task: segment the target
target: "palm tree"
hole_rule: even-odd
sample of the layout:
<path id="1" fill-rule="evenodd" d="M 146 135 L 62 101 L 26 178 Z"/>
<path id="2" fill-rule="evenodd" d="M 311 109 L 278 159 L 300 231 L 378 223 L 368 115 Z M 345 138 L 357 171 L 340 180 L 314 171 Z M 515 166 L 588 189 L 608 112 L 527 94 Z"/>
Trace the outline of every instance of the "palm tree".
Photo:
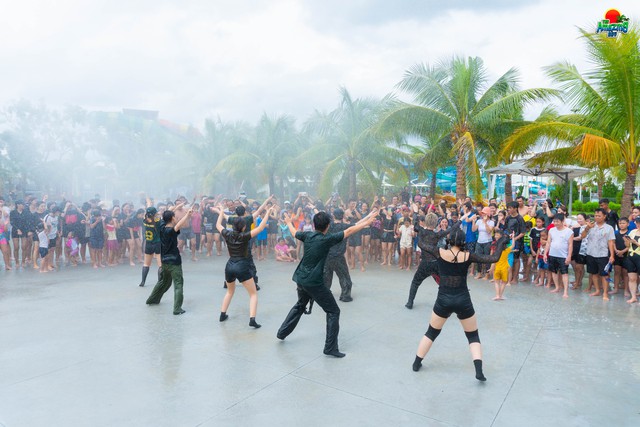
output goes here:
<path id="1" fill-rule="evenodd" d="M 497 151 L 502 141 L 494 138 L 493 129 L 501 123 L 518 115 L 526 104 L 536 101 L 549 99 L 557 93 L 550 89 L 536 89 L 518 90 L 519 72 L 513 67 L 489 86 L 487 72 L 482 60 L 476 57 L 462 58 L 454 57 L 435 66 L 420 64 L 415 65 L 405 72 L 404 77 L 396 87 L 412 95 L 416 104 L 399 103 L 382 118 L 382 125 L 387 128 L 394 128 L 415 136 L 436 135 L 435 140 L 449 140 L 450 156 L 456 158 L 456 198 L 464 198 L 466 194 L 468 181 L 474 195 L 479 196 L 483 187 L 479 165 L 479 156 L 486 156 L 493 151 Z"/>
<path id="2" fill-rule="evenodd" d="M 455 164 L 454 160 L 449 154 L 451 150 L 448 139 L 442 139 L 438 141 L 431 139 L 424 139 L 421 146 L 411 146 L 411 152 L 413 163 L 413 169 L 415 173 L 419 174 L 427 172 L 431 173 L 430 190 L 430 196 L 434 197 L 436 193 L 437 181 L 437 172 L 441 169 Z"/>
<path id="3" fill-rule="evenodd" d="M 245 122 L 224 122 L 219 118 L 205 120 L 204 139 L 192 141 L 183 147 L 190 160 L 185 163 L 183 173 L 189 181 L 199 181 L 199 187 L 204 193 L 211 194 L 227 193 L 236 183 L 232 182 L 232 177 L 227 173 L 216 168 L 217 163 L 241 147 L 247 147 L 252 136 L 253 129 Z"/>
<path id="4" fill-rule="evenodd" d="M 339 107 L 328 113 L 315 112 L 305 125 L 305 131 L 319 138 L 300 158 L 325 165 L 320 175 L 319 194 L 324 197 L 336 189 L 346 190 L 349 198 L 357 198 L 359 188 L 369 195 L 373 195 L 380 187 L 384 173 L 393 169 L 397 171 L 403 168 L 402 160 L 409 159 L 408 155 L 399 150 L 403 142 L 397 141 L 392 144 L 387 137 L 376 131 L 375 126 L 384 103 L 371 99 L 353 99 L 346 88 L 340 88 L 341 99 Z"/>
<path id="5" fill-rule="evenodd" d="M 243 143 L 236 146 L 234 151 L 219 161 L 215 169 L 216 172 L 224 172 L 235 177 L 241 177 L 248 181 L 252 181 L 257 185 L 268 181 L 268 194 L 276 194 L 276 180 L 280 180 L 280 190 L 278 194 L 282 194 L 284 182 L 288 177 L 288 171 L 291 159 L 297 155 L 301 148 L 293 117 L 286 115 L 282 115 L 275 117 L 270 117 L 265 113 L 261 117 L 251 137 Z"/>
<path id="6" fill-rule="evenodd" d="M 522 127 L 506 140 L 504 150 L 513 150 L 520 146 L 539 143 L 541 147 L 549 149 L 540 159 L 553 161 L 557 164 L 578 162 L 588 167 L 609 168 L 616 165 L 624 165 L 626 173 L 622 200 L 621 215 L 625 216 L 630 213 L 640 158 L 640 48 L 639 44 L 640 34 L 637 28 L 632 28 L 628 33 L 617 38 L 609 38 L 604 34 L 593 34 L 580 28 L 582 38 L 586 41 L 589 57 L 595 68 L 582 75 L 574 65 L 566 62 L 558 63 L 546 68 L 547 73 L 561 88 L 573 113 L 559 116 L 552 120 L 538 122 Z"/>

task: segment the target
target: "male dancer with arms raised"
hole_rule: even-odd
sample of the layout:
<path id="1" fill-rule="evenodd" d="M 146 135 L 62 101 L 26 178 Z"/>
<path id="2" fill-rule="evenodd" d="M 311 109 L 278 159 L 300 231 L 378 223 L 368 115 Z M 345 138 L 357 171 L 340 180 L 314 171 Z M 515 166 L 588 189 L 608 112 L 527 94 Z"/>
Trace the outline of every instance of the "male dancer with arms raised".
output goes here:
<path id="1" fill-rule="evenodd" d="M 298 232 L 293 225 L 289 215 L 285 213 L 284 220 L 292 235 L 304 243 L 304 255 L 293 276 L 293 281 L 297 283 L 298 300 L 289 313 L 277 333 L 279 339 L 284 340 L 295 328 L 305 310 L 307 303 L 313 299 L 326 312 L 327 332 L 324 350 L 324 354 L 340 358 L 346 356 L 338 350 L 339 317 L 340 310 L 331 292 L 323 283 L 323 274 L 325 262 L 331 246 L 339 243 L 344 239 L 357 232 L 373 222 L 378 213 L 377 209 L 374 209 L 364 218 L 345 230 L 334 233 L 327 233 L 331 220 L 330 215 L 323 211 L 317 213 L 313 218 L 315 232 Z"/>
<path id="2" fill-rule="evenodd" d="M 193 205 L 180 220 L 176 220 L 176 215 L 174 211 L 170 210 L 164 211 L 162 215 L 162 221 L 159 223 L 158 230 L 160 234 L 161 246 L 161 273 L 158 281 L 146 302 L 149 305 L 158 305 L 164 293 L 170 288 L 173 280 L 174 288 L 174 303 L 173 314 L 178 316 L 186 312 L 182 309 L 183 295 L 183 277 L 181 257 L 178 247 L 178 236 L 182 227 L 189 223 L 193 212 Z M 182 203 L 177 206 L 182 207 Z"/>

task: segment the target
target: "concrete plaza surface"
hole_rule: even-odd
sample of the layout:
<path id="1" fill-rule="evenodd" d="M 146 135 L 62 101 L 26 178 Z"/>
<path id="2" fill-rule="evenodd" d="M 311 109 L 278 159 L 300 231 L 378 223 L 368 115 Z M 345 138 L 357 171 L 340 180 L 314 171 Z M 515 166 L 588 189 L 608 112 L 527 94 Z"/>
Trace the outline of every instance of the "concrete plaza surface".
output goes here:
<path id="1" fill-rule="evenodd" d="M 479 319 L 479 331 L 483 346 L 486 383 L 476 382 L 465 336 L 455 316 L 447 323 L 418 374 L 410 370 L 418 342 L 425 331 L 437 288 L 430 278 L 420 288 L 413 311 L 404 307 L 412 274 L 371 264 L 367 272 L 353 271 L 353 302 L 341 304 L 340 349 L 348 354 L 343 360 L 322 355 L 325 332 L 323 312 L 317 305 L 284 342 L 276 339 L 276 330 L 297 298 L 290 278 L 295 265 L 270 261 L 258 263 L 260 283 L 258 319 L 263 328 L 255 330 L 248 326 L 248 297 L 245 289 L 238 288 L 225 323 L 218 322 L 225 257 L 184 262 L 186 315 L 172 316 L 173 290 L 169 291 L 159 306 L 144 305 L 154 283 L 138 288 L 140 269 L 127 266 L 96 270 L 86 266 L 62 268 L 58 273 L 42 274 L 32 270 L 0 273 L 0 425 L 10 427 L 35 426 L 319 426 L 640 426 L 640 305 L 628 306 L 618 294 L 609 303 L 573 290 L 569 301 L 528 284 L 507 288 L 505 302 L 492 302 L 493 290 L 488 282 L 471 281 L 472 296 Z"/>

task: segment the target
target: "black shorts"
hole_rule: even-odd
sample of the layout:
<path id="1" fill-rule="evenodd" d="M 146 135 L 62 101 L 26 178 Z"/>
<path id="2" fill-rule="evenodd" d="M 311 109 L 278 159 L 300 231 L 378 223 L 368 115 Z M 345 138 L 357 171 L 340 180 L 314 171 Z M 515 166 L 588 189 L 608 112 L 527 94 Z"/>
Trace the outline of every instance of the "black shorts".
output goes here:
<path id="1" fill-rule="evenodd" d="M 39 247 L 38 251 L 41 258 L 45 258 L 48 254 L 49 250 L 48 248 Z"/>
<path id="2" fill-rule="evenodd" d="M 576 254 L 572 256 L 572 260 L 576 262 L 578 264 L 585 265 L 586 263 L 586 256 L 584 255 Z"/>
<path id="3" fill-rule="evenodd" d="M 626 268 L 629 273 L 640 273 L 640 255 L 631 255 L 633 256 L 628 256 L 624 258 L 624 262 L 623 267 Z"/>
<path id="4" fill-rule="evenodd" d="M 384 243 L 392 243 L 396 242 L 395 236 L 393 231 L 383 231 L 381 237 L 381 241 Z"/>
<path id="5" fill-rule="evenodd" d="M 511 254 L 512 254 L 514 259 L 519 259 L 520 257 L 521 251 L 523 246 L 523 242 L 520 240 L 516 240 L 513 245 L 512 251 Z"/>
<path id="6" fill-rule="evenodd" d="M 548 270 L 553 273 L 562 274 L 568 274 L 568 265 L 565 264 L 565 258 L 558 257 L 552 256 L 548 256 Z"/>
<path id="7" fill-rule="evenodd" d="M 57 238 L 50 238 L 48 248 L 51 249 L 56 247 L 57 242 Z"/>
<path id="8" fill-rule="evenodd" d="M 182 229 L 180 230 L 180 234 L 178 235 L 178 239 L 185 241 L 189 240 L 196 237 L 192 231 L 193 230 L 189 228 L 187 229 Z"/>
<path id="9" fill-rule="evenodd" d="M 89 247 L 92 249 L 97 250 L 102 250 L 104 247 L 104 240 L 102 239 L 89 238 Z"/>
<path id="10" fill-rule="evenodd" d="M 472 317 L 475 313 L 475 311 L 470 297 L 469 290 L 466 288 L 448 288 L 444 291 L 440 287 L 438 292 L 436 301 L 434 304 L 433 311 L 438 317 L 448 318 L 452 313 L 456 313 L 457 317 L 462 320 Z"/>
<path id="11" fill-rule="evenodd" d="M 614 256 L 614 266 L 620 266 L 624 267 L 624 261 L 626 258 L 627 257 L 622 257 Z"/>
<path id="12" fill-rule="evenodd" d="M 229 259 L 226 265 L 225 270 L 225 282 L 234 282 L 237 280 L 243 282 L 253 278 L 250 262 L 248 258 L 239 258 L 235 259 Z"/>
<path id="13" fill-rule="evenodd" d="M 587 273 L 592 274 L 596 274 L 603 275 L 604 269 L 609 261 L 609 257 L 595 257 L 587 255 L 586 257 Z"/>
<path id="14" fill-rule="evenodd" d="M 375 227 L 371 227 L 371 239 L 374 240 L 380 240 L 381 230 Z"/>
<path id="15" fill-rule="evenodd" d="M 24 233 L 22 235 L 18 235 L 17 230 L 13 229 L 12 229 L 11 233 L 11 237 L 12 239 L 21 238 L 26 238 L 28 234 Z"/>
<path id="16" fill-rule="evenodd" d="M 362 246 L 362 236 L 359 232 L 349 236 L 348 241 L 348 246 L 351 247 L 355 247 Z"/>
<path id="17" fill-rule="evenodd" d="M 160 254 L 161 248 L 161 243 L 159 242 L 145 242 L 145 244 L 144 253 L 148 255 Z"/>

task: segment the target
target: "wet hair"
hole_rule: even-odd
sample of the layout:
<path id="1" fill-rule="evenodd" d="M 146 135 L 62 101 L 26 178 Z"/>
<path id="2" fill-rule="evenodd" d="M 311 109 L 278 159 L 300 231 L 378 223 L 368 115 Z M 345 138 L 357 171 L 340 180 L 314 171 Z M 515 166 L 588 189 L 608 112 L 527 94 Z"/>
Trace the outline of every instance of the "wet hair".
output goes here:
<path id="1" fill-rule="evenodd" d="M 342 220 L 344 216 L 344 212 L 342 209 L 338 208 L 337 208 L 333 211 L 333 215 L 336 220 Z"/>
<path id="2" fill-rule="evenodd" d="M 435 228 L 437 225 L 439 220 L 437 215 L 436 214 L 431 212 L 425 217 L 425 223 L 426 227 L 431 228 Z"/>
<path id="3" fill-rule="evenodd" d="M 448 247 L 455 246 L 464 249 L 466 241 L 466 232 L 457 226 L 449 235 L 446 241 Z"/>
<path id="4" fill-rule="evenodd" d="M 240 217 L 245 215 L 246 211 L 245 207 L 243 206 L 237 206 L 235 210 L 236 215 L 237 215 Z"/>
<path id="5" fill-rule="evenodd" d="M 562 222 L 565 220 L 565 215 L 561 213 L 557 214 L 556 214 L 553 219 L 556 220 L 558 220 Z"/>
<path id="6" fill-rule="evenodd" d="M 325 232 L 330 224 L 331 220 L 330 216 L 326 212 L 322 211 L 316 214 L 313 219 L 314 226 L 315 230 L 319 231 L 320 232 Z"/>
<path id="7" fill-rule="evenodd" d="M 165 210 L 162 215 L 162 218 L 165 223 L 169 223 L 175 216 L 175 212 L 174 212 L 170 210 Z"/>
<path id="8" fill-rule="evenodd" d="M 240 217 L 234 219 L 233 224 L 233 230 L 238 233 L 244 232 L 243 231 L 246 225 L 246 223 L 244 219 Z"/>
<path id="9" fill-rule="evenodd" d="M 517 202 L 509 202 L 507 205 L 508 208 L 512 208 L 517 209 L 518 207 L 519 206 Z"/>
<path id="10" fill-rule="evenodd" d="M 610 202 L 608 198 L 604 198 L 600 199 L 598 203 L 601 204 L 607 204 L 607 206 Z"/>

